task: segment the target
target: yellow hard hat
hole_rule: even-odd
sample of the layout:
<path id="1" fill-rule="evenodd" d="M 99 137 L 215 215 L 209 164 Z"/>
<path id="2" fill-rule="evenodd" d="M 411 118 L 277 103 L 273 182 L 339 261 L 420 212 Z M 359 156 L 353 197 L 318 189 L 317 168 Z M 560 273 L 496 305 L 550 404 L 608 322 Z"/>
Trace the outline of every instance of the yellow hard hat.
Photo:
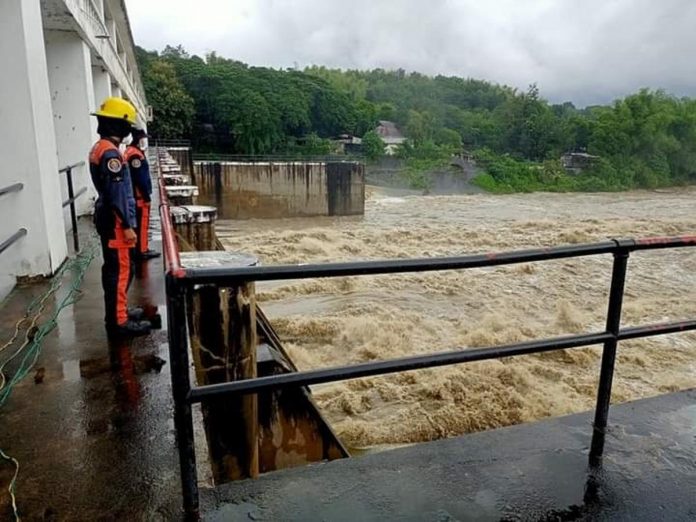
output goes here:
<path id="1" fill-rule="evenodd" d="M 131 124 L 136 124 L 136 109 L 132 104 L 123 98 L 115 97 L 110 97 L 105 99 L 97 112 L 93 113 L 93 115 L 117 119 L 121 119 L 125 120 Z"/>

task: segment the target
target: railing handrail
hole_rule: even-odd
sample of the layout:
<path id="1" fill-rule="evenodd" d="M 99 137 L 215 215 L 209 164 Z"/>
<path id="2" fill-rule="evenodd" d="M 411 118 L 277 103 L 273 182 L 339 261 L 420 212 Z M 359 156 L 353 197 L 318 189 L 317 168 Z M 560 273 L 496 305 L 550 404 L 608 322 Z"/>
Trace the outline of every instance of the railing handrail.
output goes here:
<path id="1" fill-rule="evenodd" d="M 169 146 L 182 146 L 191 147 L 191 141 L 187 139 L 162 139 L 154 137 L 150 139 L 154 144 L 155 147 L 161 147 L 165 148 Z"/>
<path id="2" fill-rule="evenodd" d="M 610 332 L 594 332 L 525 342 L 508 345 L 499 345 L 473 349 L 463 348 L 433 354 L 421 355 L 305 371 L 192 387 L 188 396 L 189 402 L 198 403 L 211 398 L 239 394 L 249 394 L 289 387 L 302 387 L 339 381 L 442 366 L 539 353 L 563 349 L 578 348 L 601 344 L 614 338 Z M 696 330 L 696 320 L 661 323 L 621 329 L 617 337 L 619 341 Z"/>
<path id="3" fill-rule="evenodd" d="M 74 192 L 72 178 L 72 170 L 77 167 L 83 166 L 86 162 L 83 160 L 61 168 L 58 172 L 66 174 L 66 178 L 68 193 L 68 199 L 62 202 L 62 207 L 70 206 L 70 213 L 74 248 L 75 252 L 79 252 L 79 236 L 77 226 L 77 216 L 74 202 L 83 194 L 87 192 L 87 187 L 83 187 L 75 194 Z"/>
<path id="4" fill-rule="evenodd" d="M 21 228 L 7 239 L 0 243 L 0 255 L 8 248 L 21 238 L 27 235 L 27 228 Z"/>
<path id="5" fill-rule="evenodd" d="M 74 194 L 74 196 L 69 198 L 61 203 L 63 208 L 75 202 L 80 196 L 86 192 L 87 192 L 88 188 L 86 187 L 82 187 L 78 192 Z"/>
<path id="6" fill-rule="evenodd" d="M 17 182 L 2 188 L 0 188 L 0 196 L 11 193 L 16 192 L 18 192 L 22 190 L 24 186 L 22 182 Z"/>
<path id="7" fill-rule="evenodd" d="M 86 162 L 83 160 L 59 169 L 58 172 L 60 173 L 64 173 L 77 167 L 85 165 Z"/>
<path id="8" fill-rule="evenodd" d="M 613 240 L 601 242 L 515 251 L 499 252 L 453 257 L 440 257 L 413 259 L 397 259 L 332 263 L 238 267 L 227 267 L 221 266 L 202 268 L 184 268 L 185 279 L 191 283 L 229 282 L 242 280 L 253 281 L 263 281 L 372 275 L 466 269 L 514 264 L 615 253 L 621 251 L 631 251 L 696 246 L 696 235 L 684 235 L 684 236 Z"/>
<path id="9" fill-rule="evenodd" d="M 27 234 L 27 228 L 20 228 L 13 234 L 7 239 L 0 243 L 0 254 L 2 253 L 22 237 Z M 0 188 L 0 196 L 16 192 L 22 191 L 24 187 L 24 184 L 20 182 L 17 182 L 2 188 Z"/>
<path id="10" fill-rule="evenodd" d="M 163 247 L 165 266 L 166 271 L 174 277 L 178 278 L 183 276 L 184 272 L 181 266 L 178 244 L 173 228 L 170 211 L 169 202 L 162 174 L 159 150 L 156 151 L 157 164 L 159 196 L 160 201 L 159 210 L 161 225 Z"/>

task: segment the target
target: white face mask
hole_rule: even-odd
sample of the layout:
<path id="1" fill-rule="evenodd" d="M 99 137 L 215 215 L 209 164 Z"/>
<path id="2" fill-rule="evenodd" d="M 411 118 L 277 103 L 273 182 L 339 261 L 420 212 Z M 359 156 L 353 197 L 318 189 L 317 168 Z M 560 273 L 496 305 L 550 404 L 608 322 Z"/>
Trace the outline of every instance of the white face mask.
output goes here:
<path id="1" fill-rule="evenodd" d="M 148 142 L 147 138 L 141 138 L 143 139 L 139 140 L 139 144 L 138 147 L 143 151 L 147 150 L 148 146 Z"/>
<path id="2" fill-rule="evenodd" d="M 132 144 L 133 140 L 132 134 L 128 134 L 127 136 L 122 139 L 122 144 L 128 146 Z"/>

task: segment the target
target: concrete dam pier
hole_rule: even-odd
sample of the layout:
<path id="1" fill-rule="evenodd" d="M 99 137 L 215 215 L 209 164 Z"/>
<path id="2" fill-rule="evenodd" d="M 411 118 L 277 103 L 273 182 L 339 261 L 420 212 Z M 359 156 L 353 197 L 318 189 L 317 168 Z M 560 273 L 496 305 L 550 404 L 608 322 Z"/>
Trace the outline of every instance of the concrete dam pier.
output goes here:
<path id="1" fill-rule="evenodd" d="M 194 184 L 199 187 L 198 204 L 216 206 L 221 219 L 275 218 L 294 217 L 363 215 L 365 205 L 365 173 L 363 164 L 355 162 L 205 162 L 195 161 L 193 167 Z"/>

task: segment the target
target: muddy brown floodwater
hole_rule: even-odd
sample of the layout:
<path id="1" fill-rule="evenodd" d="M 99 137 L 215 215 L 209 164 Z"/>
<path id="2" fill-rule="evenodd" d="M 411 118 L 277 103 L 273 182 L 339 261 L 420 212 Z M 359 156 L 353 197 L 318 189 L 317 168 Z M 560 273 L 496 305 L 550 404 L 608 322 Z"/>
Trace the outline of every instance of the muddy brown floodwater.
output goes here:
<path id="1" fill-rule="evenodd" d="M 257 285 L 258 300 L 272 320 L 299 368 L 309 369 L 439 351 L 459 347 L 477 347 L 603 329 L 611 266 L 610 255 L 468 271 L 283 282 Z M 696 232 L 696 189 L 608 194 L 540 194 L 501 196 L 392 196 L 378 189 L 370 189 L 364 218 L 225 221 L 217 229 L 227 249 L 255 253 L 263 264 L 337 261 L 422 256 L 444 256 L 594 241 L 613 237 L 667 235 Z M 343 440 L 353 448 L 424 441 L 576 412 L 593 408 L 600 360 L 600 347 L 580 349 L 418 371 L 314 387 L 315 398 Z M 630 257 L 623 320 L 624 326 L 696 317 L 696 249 L 636 253 Z M 696 333 L 683 334 L 621 343 L 617 363 L 612 401 L 620 402 L 696 386 Z"/>

